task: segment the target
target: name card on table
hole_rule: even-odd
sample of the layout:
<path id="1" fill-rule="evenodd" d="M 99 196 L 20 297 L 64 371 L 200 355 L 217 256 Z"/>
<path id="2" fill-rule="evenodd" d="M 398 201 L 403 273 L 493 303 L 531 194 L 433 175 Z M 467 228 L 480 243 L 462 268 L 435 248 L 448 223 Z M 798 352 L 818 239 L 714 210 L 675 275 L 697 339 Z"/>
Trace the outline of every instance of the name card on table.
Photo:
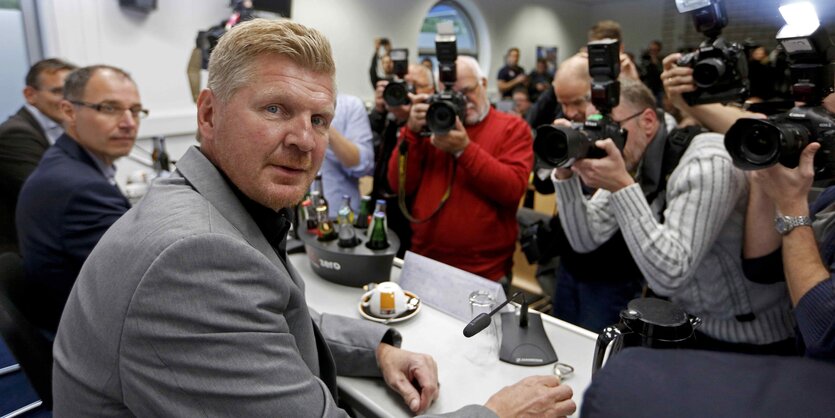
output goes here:
<path id="1" fill-rule="evenodd" d="M 411 252 L 406 252 L 402 269 L 399 280 L 399 284 L 403 289 L 414 293 L 420 297 L 421 303 L 425 303 L 462 321 L 468 322 L 472 319 L 469 304 L 469 294 L 477 290 L 484 290 L 493 295 L 497 305 L 506 300 L 506 296 L 500 283 L 492 281 L 468 272 Z"/>

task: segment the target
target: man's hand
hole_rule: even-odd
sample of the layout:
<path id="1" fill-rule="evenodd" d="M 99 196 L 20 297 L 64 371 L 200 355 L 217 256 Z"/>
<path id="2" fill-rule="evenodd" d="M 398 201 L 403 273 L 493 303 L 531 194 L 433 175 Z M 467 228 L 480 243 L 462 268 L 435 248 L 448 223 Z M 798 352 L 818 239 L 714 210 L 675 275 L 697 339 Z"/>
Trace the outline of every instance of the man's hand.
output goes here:
<path id="1" fill-rule="evenodd" d="M 388 386 L 401 395 L 409 409 L 416 414 L 424 412 L 438 396 L 439 388 L 437 366 L 433 358 L 428 355 L 406 351 L 381 342 L 376 351 L 376 357 L 384 379 Z"/>
<path id="2" fill-rule="evenodd" d="M 573 165 L 571 169 L 580 176 L 585 185 L 595 188 L 601 188 L 609 191 L 613 193 L 634 183 L 632 176 L 627 172 L 622 154 L 615 144 L 611 139 L 596 141 L 594 145 L 607 153 L 606 157 L 598 159 L 590 159 L 586 158 L 576 161 Z"/>
<path id="3" fill-rule="evenodd" d="M 383 93 L 389 81 L 387 80 L 381 80 L 377 82 L 375 90 L 375 109 L 380 113 L 385 113 L 387 110 L 387 106 L 385 102 L 383 97 Z"/>
<path id="4" fill-rule="evenodd" d="M 416 134 L 420 133 L 423 128 L 426 124 L 426 116 L 429 106 L 426 102 L 430 96 L 427 94 L 416 94 L 408 93 L 409 97 L 412 103 L 407 124 L 409 130 Z"/>
<path id="5" fill-rule="evenodd" d="M 485 406 L 495 412 L 500 418 L 513 417 L 562 417 L 572 414 L 576 411 L 576 405 L 572 399 L 573 391 L 569 386 L 561 385 L 559 379 L 555 376 L 532 376 L 522 380 L 515 384 L 504 388 L 489 398 Z"/>
<path id="6" fill-rule="evenodd" d="M 464 150 L 469 145 L 470 141 L 465 128 L 459 119 L 456 117 L 455 127 L 445 135 L 437 135 L 433 134 L 431 138 L 431 144 L 443 151 L 454 154 Z"/>
<path id="7" fill-rule="evenodd" d="M 661 75 L 662 80 L 667 97 L 670 99 L 672 105 L 686 112 L 690 107 L 683 98 L 682 93 L 692 92 L 696 90 L 692 75 L 693 69 L 689 67 L 682 67 L 675 65 L 682 54 L 678 53 L 673 53 L 664 58 L 663 63 L 664 70 Z"/>
<path id="8" fill-rule="evenodd" d="M 787 168 L 780 164 L 764 169 L 751 171 L 748 177 L 753 186 L 760 189 L 774 204 L 781 214 L 789 216 L 805 216 L 809 214 L 808 201 L 808 196 L 814 177 L 814 155 L 820 147 L 819 143 L 813 142 L 804 149 L 801 155 L 798 167 L 791 169 Z"/>

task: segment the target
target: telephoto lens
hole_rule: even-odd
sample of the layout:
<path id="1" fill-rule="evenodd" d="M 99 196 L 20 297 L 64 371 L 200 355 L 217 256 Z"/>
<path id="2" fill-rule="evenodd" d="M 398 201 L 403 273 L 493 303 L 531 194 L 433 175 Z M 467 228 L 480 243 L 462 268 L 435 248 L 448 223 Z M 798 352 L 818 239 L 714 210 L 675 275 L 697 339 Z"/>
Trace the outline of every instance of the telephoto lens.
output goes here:
<path id="1" fill-rule="evenodd" d="M 586 134 L 578 129 L 567 127 L 547 125 L 542 125 L 536 129 L 536 135 L 533 146 L 534 153 L 538 158 L 550 168 L 563 167 L 567 167 L 573 164 L 578 159 L 586 158 L 590 152 L 598 149 L 593 146 L 594 140 L 590 139 Z"/>
<path id="2" fill-rule="evenodd" d="M 426 115 L 427 125 L 433 134 L 444 135 L 450 131 L 455 127 L 456 116 L 464 122 L 467 103 L 465 98 L 459 93 L 454 91 L 441 93 L 432 96 L 429 101 L 430 105 Z"/>
<path id="3" fill-rule="evenodd" d="M 692 77 L 696 85 L 701 88 L 707 88 L 711 87 L 721 80 L 725 72 L 726 67 L 723 61 L 717 58 L 706 58 L 694 64 Z"/>
<path id="4" fill-rule="evenodd" d="M 803 149 L 810 141 L 810 132 L 804 125 L 789 122 L 781 123 L 775 123 L 771 121 L 745 118 L 737 121 L 728 131 L 725 136 L 725 145 L 736 166 L 744 170 L 754 170 L 766 168 L 779 163 L 790 168 L 796 167 L 799 163 L 799 157 Z"/>

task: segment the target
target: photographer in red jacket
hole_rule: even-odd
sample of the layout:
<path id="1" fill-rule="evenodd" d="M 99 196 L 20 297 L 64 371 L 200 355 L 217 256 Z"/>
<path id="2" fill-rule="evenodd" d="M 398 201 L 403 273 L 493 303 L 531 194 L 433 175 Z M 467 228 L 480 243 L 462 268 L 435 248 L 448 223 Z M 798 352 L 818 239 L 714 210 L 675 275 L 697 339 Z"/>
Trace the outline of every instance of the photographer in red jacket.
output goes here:
<path id="1" fill-rule="evenodd" d="M 475 59 L 461 56 L 455 60 L 456 76 L 454 82 L 442 88 L 462 94 L 466 107 L 463 119 L 459 116 L 449 133 L 425 133 L 430 95 L 411 95 L 412 105 L 408 122 L 401 130 L 401 144 L 389 160 L 388 180 L 394 191 L 400 192 L 401 179 L 404 185 L 402 193 L 410 200 L 413 220 L 412 251 L 492 280 L 509 283 L 518 228 L 515 216 L 519 202 L 525 191 L 533 160 L 531 130 L 520 117 L 501 113 L 491 108 L 486 92 L 487 80 Z M 404 172 L 400 172 L 400 155 L 405 148 L 406 154 Z"/>

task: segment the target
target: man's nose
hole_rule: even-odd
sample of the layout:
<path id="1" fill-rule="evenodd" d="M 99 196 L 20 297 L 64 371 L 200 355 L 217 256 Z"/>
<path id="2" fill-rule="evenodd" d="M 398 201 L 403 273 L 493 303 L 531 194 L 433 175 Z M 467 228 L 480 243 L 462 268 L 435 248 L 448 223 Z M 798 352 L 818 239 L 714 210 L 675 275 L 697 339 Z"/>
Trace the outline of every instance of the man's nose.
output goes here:
<path id="1" fill-rule="evenodd" d="M 287 132 L 285 139 L 285 145 L 295 145 L 300 151 L 309 152 L 313 150 L 315 146 L 315 133 L 309 116 L 297 116 L 288 121 Z"/>
<path id="2" fill-rule="evenodd" d="M 130 129 L 135 129 L 138 125 L 138 116 L 134 116 L 130 109 L 126 109 L 120 116 L 119 123 L 119 128 Z"/>

